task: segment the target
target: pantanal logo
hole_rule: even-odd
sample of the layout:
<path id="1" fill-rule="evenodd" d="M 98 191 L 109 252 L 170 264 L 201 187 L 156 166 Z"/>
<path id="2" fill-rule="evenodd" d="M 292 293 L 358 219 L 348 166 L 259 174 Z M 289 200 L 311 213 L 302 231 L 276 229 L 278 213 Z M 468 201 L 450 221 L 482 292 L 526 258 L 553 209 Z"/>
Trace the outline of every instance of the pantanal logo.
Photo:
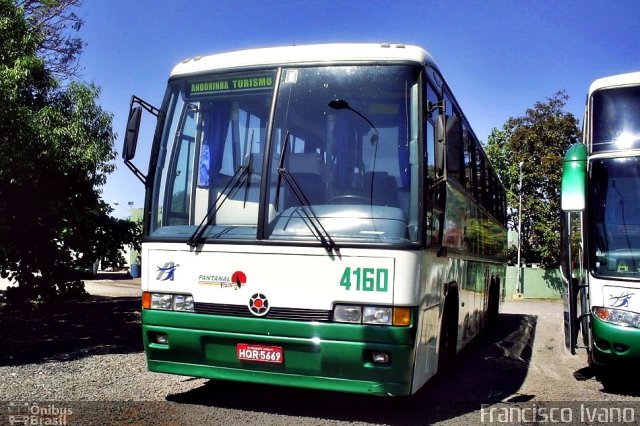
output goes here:
<path id="1" fill-rule="evenodd" d="M 246 274 L 241 271 L 237 271 L 230 275 L 218 274 L 200 274 L 198 277 L 198 284 L 212 286 L 218 286 L 221 288 L 230 288 L 239 289 L 246 284 L 247 280 Z"/>

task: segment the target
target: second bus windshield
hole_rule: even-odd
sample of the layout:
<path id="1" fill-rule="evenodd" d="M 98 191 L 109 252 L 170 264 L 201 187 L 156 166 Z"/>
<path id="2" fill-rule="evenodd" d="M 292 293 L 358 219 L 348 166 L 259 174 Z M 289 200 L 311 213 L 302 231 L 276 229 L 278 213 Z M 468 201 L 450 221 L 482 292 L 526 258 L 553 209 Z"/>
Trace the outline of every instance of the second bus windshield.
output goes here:
<path id="1" fill-rule="evenodd" d="M 637 197 L 640 192 L 640 159 L 636 157 L 602 159 L 593 161 L 592 166 L 589 194 L 590 200 L 590 212 L 589 219 L 591 226 L 590 244 L 592 253 L 590 257 L 592 270 L 596 276 L 603 276 L 638 279 L 640 275 L 640 207 L 637 201 Z"/>

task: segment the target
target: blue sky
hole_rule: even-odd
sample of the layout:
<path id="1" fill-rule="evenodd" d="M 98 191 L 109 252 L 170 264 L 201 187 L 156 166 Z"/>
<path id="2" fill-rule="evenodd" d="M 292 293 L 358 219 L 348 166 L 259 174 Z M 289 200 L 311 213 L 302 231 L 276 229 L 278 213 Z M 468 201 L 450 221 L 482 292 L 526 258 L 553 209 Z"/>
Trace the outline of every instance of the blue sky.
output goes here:
<path id="1" fill-rule="evenodd" d="M 415 44 L 427 49 L 434 57 L 477 135 L 484 143 L 493 127 L 500 128 L 508 118 L 523 115 L 528 107 L 564 89 L 571 97 L 565 108 L 581 120 L 586 91 L 592 80 L 607 75 L 640 70 L 640 3 L 636 0 L 589 1 L 541 0 L 537 1 L 499 0 L 472 1 L 380 0 L 345 1 L 277 0 L 270 2 L 250 0 L 232 1 L 87 0 L 77 12 L 86 22 L 79 35 L 88 43 L 80 60 L 84 80 L 93 82 L 101 87 L 101 106 L 114 115 L 114 129 L 119 135 L 116 146 L 120 153 L 131 94 L 135 94 L 159 107 L 169 73 L 175 64 L 188 57 L 256 47 L 329 42 L 383 42 Z M 143 207 L 144 187 L 118 158 L 117 167 L 103 190 L 103 197 L 108 203 L 118 202 L 114 214 L 122 218 L 129 213 L 128 201 L 136 207 Z M 142 134 L 135 162 L 146 174 L 151 135 Z"/>

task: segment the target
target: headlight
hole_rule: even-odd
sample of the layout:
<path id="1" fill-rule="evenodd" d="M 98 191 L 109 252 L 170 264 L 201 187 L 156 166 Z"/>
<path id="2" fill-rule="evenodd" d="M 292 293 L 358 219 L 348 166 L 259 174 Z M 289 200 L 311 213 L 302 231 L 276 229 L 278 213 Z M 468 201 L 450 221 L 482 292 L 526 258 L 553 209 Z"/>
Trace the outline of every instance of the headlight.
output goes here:
<path id="1" fill-rule="evenodd" d="M 336 305 L 334 308 L 334 321 L 338 322 L 355 323 L 361 323 L 362 315 L 362 309 L 360 306 L 352 305 Z"/>
<path id="2" fill-rule="evenodd" d="M 388 325 L 392 324 L 392 307 L 383 307 L 365 306 L 363 309 L 363 324 Z"/>
<path id="3" fill-rule="evenodd" d="M 411 307 L 373 306 L 347 305 L 334 305 L 333 316 L 333 321 L 338 322 L 355 324 L 374 325 L 411 326 Z"/>
<path id="4" fill-rule="evenodd" d="M 189 295 L 174 295 L 174 310 L 179 311 L 194 311 L 194 307 L 193 296 Z"/>
<path id="5" fill-rule="evenodd" d="M 622 310 L 600 307 L 593 307 L 593 314 L 598 318 L 606 322 L 628 327 L 640 328 L 640 314 Z"/>
<path id="6" fill-rule="evenodd" d="M 143 308 L 148 309 L 183 311 L 194 312 L 194 300 L 192 295 L 178 294 L 150 293 L 146 292 L 143 295 Z"/>
<path id="7" fill-rule="evenodd" d="M 172 310 L 172 295 L 168 294 L 161 294 L 153 293 L 151 299 L 151 309 L 168 310 Z"/>

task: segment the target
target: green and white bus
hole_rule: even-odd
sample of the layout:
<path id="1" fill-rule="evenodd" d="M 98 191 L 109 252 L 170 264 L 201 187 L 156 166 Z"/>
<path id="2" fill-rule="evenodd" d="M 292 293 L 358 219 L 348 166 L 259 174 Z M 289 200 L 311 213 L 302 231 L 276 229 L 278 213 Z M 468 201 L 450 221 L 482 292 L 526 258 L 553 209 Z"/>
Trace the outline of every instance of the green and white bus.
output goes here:
<path id="1" fill-rule="evenodd" d="M 420 48 L 406 45 L 331 44 L 258 49 L 204 56 L 183 61 L 172 70 L 163 104 L 158 110 L 135 96 L 132 100 L 123 158 L 146 185 L 144 232 L 142 249 L 143 337 L 150 371 L 228 380 L 381 395 L 407 395 L 415 392 L 497 316 L 505 285 L 506 197 L 501 183 L 430 54 Z M 142 109 L 159 117 L 146 176 L 133 163 Z"/>
<path id="2" fill-rule="evenodd" d="M 565 157 L 561 189 L 563 217 L 562 270 L 565 283 L 565 343 L 574 355 L 578 346 L 578 334 L 582 334 L 580 347 L 586 347 L 590 366 L 604 365 L 611 366 L 637 364 L 640 359 L 640 71 L 598 79 L 591 84 L 588 94 L 584 123 L 584 143 L 571 146 Z"/>

